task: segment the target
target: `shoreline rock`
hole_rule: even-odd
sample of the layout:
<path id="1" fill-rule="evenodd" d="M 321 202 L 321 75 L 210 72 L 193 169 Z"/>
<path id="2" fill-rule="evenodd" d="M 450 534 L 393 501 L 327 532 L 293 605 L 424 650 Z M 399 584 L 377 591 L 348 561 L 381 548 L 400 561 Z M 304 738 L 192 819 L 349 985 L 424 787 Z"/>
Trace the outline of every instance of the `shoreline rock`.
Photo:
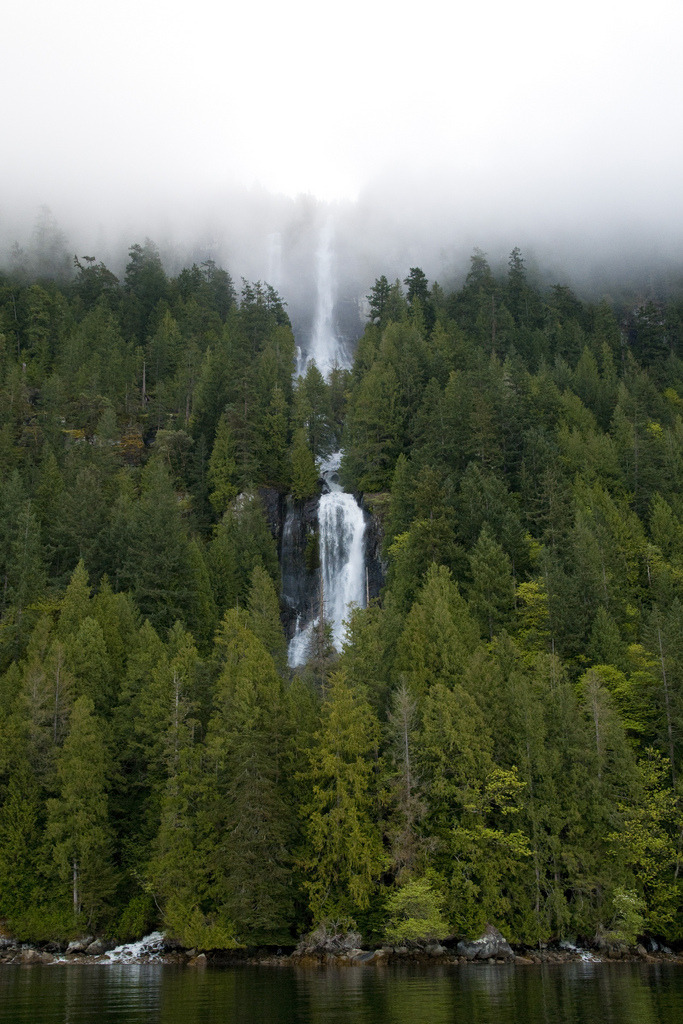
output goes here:
<path id="1" fill-rule="evenodd" d="M 385 944 L 363 948 L 360 934 L 353 932 L 334 933 L 322 928 L 303 938 L 296 947 L 284 949 L 271 947 L 218 950 L 185 949 L 155 933 L 138 942 L 116 947 L 113 941 L 90 935 L 67 942 L 22 943 L 3 932 L 0 941 L 0 964 L 60 966 L 106 964 L 136 964 L 190 966 L 196 968 L 230 966 L 290 966 L 306 969 L 310 968 L 379 966 L 407 964 L 425 966 L 483 966 L 492 964 L 524 967 L 557 966 L 579 962 L 599 964 L 624 963 L 657 964 L 665 963 L 683 965 L 683 951 L 676 952 L 650 938 L 632 947 L 595 942 L 579 947 L 566 941 L 549 943 L 538 948 L 518 946 L 513 948 L 496 928 L 489 926 L 479 939 L 455 941 L 453 937 L 441 943 L 436 941 L 398 945 Z M 119 955 L 108 956 L 113 949 Z"/>
<path id="2" fill-rule="evenodd" d="M 485 960 L 496 959 L 513 960 L 515 955 L 509 944 L 499 930 L 488 924 L 485 932 L 479 939 L 469 942 L 458 942 L 456 949 L 459 955 L 463 956 L 467 960 Z"/>

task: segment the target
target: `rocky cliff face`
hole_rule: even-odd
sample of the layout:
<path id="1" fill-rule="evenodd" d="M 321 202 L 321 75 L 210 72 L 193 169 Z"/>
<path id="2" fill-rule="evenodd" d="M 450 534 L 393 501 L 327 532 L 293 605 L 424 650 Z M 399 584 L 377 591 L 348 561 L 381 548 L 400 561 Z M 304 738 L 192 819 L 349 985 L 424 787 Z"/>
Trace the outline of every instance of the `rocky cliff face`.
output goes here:
<path id="1" fill-rule="evenodd" d="M 280 551 L 285 514 L 285 509 L 286 499 L 277 489 L 270 487 L 260 487 L 258 491 L 267 523 Z"/>
<path id="2" fill-rule="evenodd" d="M 289 496 L 286 500 L 281 534 L 280 559 L 282 582 L 281 599 L 283 623 L 288 640 L 293 636 L 298 618 L 305 622 L 317 616 L 319 588 L 318 571 L 318 497 L 301 502 Z"/>

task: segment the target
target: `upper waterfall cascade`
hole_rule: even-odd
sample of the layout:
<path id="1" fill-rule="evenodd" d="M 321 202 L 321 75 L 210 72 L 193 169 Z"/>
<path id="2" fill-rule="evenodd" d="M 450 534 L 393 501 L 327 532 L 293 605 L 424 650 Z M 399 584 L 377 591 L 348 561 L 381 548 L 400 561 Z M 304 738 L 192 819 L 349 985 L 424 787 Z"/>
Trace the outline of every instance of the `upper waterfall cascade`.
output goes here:
<path id="1" fill-rule="evenodd" d="M 365 520 L 363 512 L 353 496 L 344 492 L 338 480 L 338 473 L 342 452 L 337 452 L 319 466 L 324 489 L 318 504 L 320 571 L 323 619 L 331 626 L 333 646 L 340 651 L 345 637 L 345 621 L 353 604 L 364 608 L 366 601 L 365 535 Z M 309 361 L 313 360 L 325 378 L 335 366 L 351 368 L 351 357 L 337 330 L 334 317 L 337 291 L 333 225 L 331 217 L 323 226 L 316 255 L 316 311 L 308 350 L 299 353 L 297 372 L 304 375 Z M 310 658 L 314 631 L 320 624 L 320 618 L 306 621 L 307 616 L 301 615 L 289 646 L 288 659 L 291 667 L 303 664 Z M 291 517 L 285 525 L 285 533 L 294 529 Z"/>
<path id="2" fill-rule="evenodd" d="M 333 645 L 339 651 L 343 645 L 346 631 L 345 623 L 352 605 L 364 607 L 366 603 L 365 556 L 365 518 L 362 510 L 352 495 L 344 492 L 337 478 L 342 453 L 337 453 L 321 466 L 321 474 L 326 490 L 320 497 L 318 510 L 320 555 L 324 621 L 330 624 Z M 317 618 L 307 624 L 298 624 L 289 646 L 289 664 L 293 667 L 305 663 L 309 657 L 313 633 L 321 621 Z"/>
<path id="3" fill-rule="evenodd" d="M 312 332 L 307 349 L 303 351 L 299 350 L 297 373 L 304 375 L 309 361 L 313 360 L 322 374 L 327 377 L 335 365 L 350 370 L 352 361 L 346 345 L 336 329 L 335 316 L 335 308 L 337 300 L 337 285 L 333 222 L 330 217 L 325 223 L 322 229 L 316 254 L 316 305 Z"/>

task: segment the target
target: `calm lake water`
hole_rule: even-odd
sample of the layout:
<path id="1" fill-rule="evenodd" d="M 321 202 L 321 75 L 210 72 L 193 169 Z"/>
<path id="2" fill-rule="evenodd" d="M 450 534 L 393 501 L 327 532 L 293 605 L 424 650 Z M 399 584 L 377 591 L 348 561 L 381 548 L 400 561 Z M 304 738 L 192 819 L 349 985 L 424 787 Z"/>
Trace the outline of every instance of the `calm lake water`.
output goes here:
<path id="1" fill-rule="evenodd" d="M 0 966 L 0 1024 L 106 1024 L 113 1021 L 129 1024 L 331 1024 L 351 1022 L 383 1024 L 577 1024 L 683 1024 L 683 968 L 670 966 L 577 964 L 548 967 L 465 966 L 418 969 L 398 967 L 350 967 L 342 969 L 253 968 L 192 970 L 160 965 L 67 966 Z"/>

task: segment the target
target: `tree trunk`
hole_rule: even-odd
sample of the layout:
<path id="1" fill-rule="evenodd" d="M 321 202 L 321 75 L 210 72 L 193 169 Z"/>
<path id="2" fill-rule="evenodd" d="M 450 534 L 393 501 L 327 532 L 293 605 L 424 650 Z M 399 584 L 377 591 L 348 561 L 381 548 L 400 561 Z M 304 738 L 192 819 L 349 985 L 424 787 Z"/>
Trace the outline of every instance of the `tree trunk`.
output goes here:
<path id="1" fill-rule="evenodd" d="M 74 858 L 72 862 L 73 894 L 73 904 L 74 916 L 77 917 L 80 913 L 79 883 L 79 874 L 78 861 Z"/>

